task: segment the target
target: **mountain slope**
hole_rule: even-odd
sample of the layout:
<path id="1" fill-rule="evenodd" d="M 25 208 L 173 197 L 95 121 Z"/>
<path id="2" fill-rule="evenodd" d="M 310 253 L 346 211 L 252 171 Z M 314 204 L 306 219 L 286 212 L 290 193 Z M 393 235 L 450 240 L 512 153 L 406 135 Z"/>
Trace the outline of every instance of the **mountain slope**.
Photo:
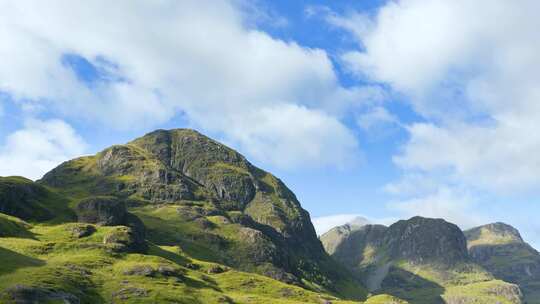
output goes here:
<path id="1" fill-rule="evenodd" d="M 484 267 L 496 276 L 496 277 L 506 281 L 518 284 L 524 293 L 524 297 L 527 303 L 540 303 L 540 254 L 533 248 L 523 240 L 518 230 L 511 226 L 503 223 L 494 223 L 474 228 L 464 232 L 468 240 L 468 246 L 470 255 L 473 260 Z"/>
<path id="2" fill-rule="evenodd" d="M 493 279 L 492 275 L 470 261 L 464 234 L 458 227 L 443 220 L 415 217 L 408 220 L 399 221 L 389 227 L 370 225 L 353 228 L 337 227 L 321 237 L 322 242 L 333 257 L 355 272 L 358 278 L 362 279 L 367 287 L 374 293 L 387 293 L 415 303 L 521 303 L 520 291 L 517 286 Z"/>
<path id="3" fill-rule="evenodd" d="M 178 271 L 200 277 L 190 292 L 194 297 L 208 289 L 216 290 L 216 297 L 232 293 L 249 294 L 246 288 L 230 289 L 230 293 L 222 288 L 229 280 L 214 285 L 200 282 L 212 267 L 243 276 L 245 272 L 256 273 L 317 292 L 326 297 L 330 294 L 346 298 L 365 299 L 366 291 L 350 273 L 327 255 L 316 235 L 308 214 L 300 205 L 294 194 L 276 177 L 254 166 L 237 152 L 195 131 L 178 129 L 155 131 L 124 145 L 113 146 L 95 155 L 78 158 L 61 164 L 36 183 L 21 178 L 5 178 L 8 187 L 0 187 L 0 197 L 7 197 L 0 204 L 8 214 L 22 216 L 33 225 L 24 239 L 2 238 L 0 246 L 8 257 L 21 265 L 5 273 L 4 295 L 67 297 L 82 298 L 86 303 L 103 302 L 102 297 L 124 289 L 119 285 L 130 270 L 115 264 L 136 262 L 136 268 L 142 267 L 143 277 L 160 278 L 169 281 L 179 276 L 160 274 L 157 266 L 180 267 Z M 24 210 L 35 210 L 46 215 L 37 217 L 19 211 L 12 206 L 22 206 Z M 145 292 L 130 288 L 135 293 L 156 295 L 156 286 L 148 285 Z M 200 270 L 188 268 L 192 260 L 199 265 L 218 265 Z M 178 292 L 183 288 L 174 285 L 169 292 Z M 75 267 L 73 277 L 64 267 Z M 153 284 L 158 281 L 144 279 L 145 284 Z M 94 269 L 96 274 L 80 275 Z M 270 298 L 280 298 L 275 292 Z M 141 265 L 148 262 L 153 268 Z M 31 272 L 38 275 L 26 278 Z M 81 290 L 76 295 L 70 291 Z M 57 277 L 53 274 L 66 273 Z M 258 285 L 257 281 L 248 285 Z"/>

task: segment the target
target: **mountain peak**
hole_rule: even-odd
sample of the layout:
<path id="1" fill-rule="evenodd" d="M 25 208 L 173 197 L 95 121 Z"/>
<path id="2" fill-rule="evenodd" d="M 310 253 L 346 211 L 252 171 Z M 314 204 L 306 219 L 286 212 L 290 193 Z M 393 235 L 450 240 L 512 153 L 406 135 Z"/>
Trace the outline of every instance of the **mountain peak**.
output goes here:
<path id="1" fill-rule="evenodd" d="M 347 223 L 346 225 L 348 225 L 351 227 L 361 227 L 363 226 L 373 224 L 366 218 L 361 216 L 357 216 Z"/>
<path id="2" fill-rule="evenodd" d="M 148 210 L 166 210 L 167 214 L 159 223 L 172 219 L 174 225 L 181 223 L 196 226 L 179 233 L 180 243 L 196 242 L 199 247 L 211 248 L 213 255 L 222 257 L 230 266 L 257 272 L 287 282 L 298 283 L 310 280 L 318 285 L 330 288 L 334 282 L 351 279 L 326 254 L 317 237 L 308 213 L 302 207 L 293 192 L 280 180 L 268 172 L 254 166 L 240 153 L 194 130 L 188 129 L 174 129 L 153 131 L 126 144 L 109 147 L 93 156 L 83 157 L 66 162 L 45 175 L 39 183 L 54 188 L 66 195 L 76 195 L 79 200 L 99 196 L 116 198 L 143 214 L 143 223 Z M 217 229 L 218 225 L 225 225 L 225 229 Z"/>
<path id="3" fill-rule="evenodd" d="M 501 222 L 497 222 L 473 228 L 464 232 L 468 240 L 468 245 L 469 247 L 477 245 L 488 244 L 492 245 L 495 244 L 522 243 L 524 242 L 519 231 L 512 226 Z"/>
<path id="4" fill-rule="evenodd" d="M 468 255 L 466 243 L 466 239 L 463 233 L 457 226 L 442 219 L 434 219 L 417 216 L 406 220 L 401 220 L 390 226 L 387 231 L 385 237 L 385 242 L 390 249 L 390 254 L 393 259 L 404 259 L 415 263 L 436 262 L 445 265 L 449 265 L 468 259 Z"/>

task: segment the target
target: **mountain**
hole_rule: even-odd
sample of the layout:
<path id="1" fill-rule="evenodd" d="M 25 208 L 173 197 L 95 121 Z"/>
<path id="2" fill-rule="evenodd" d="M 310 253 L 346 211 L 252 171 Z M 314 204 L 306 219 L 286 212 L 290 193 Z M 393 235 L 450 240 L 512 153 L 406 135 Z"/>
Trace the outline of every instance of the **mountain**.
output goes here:
<path id="1" fill-rule="evenodd" d="M 455 225 L 440 219 L 414 217 L 408 220 L 401 220 L 388 227 L 377 225 L 369 225 L 352 227 L 348 225 L 335 228 L 320 237 L 321 241 L 330 255 L 355 273 L 364 283 L 372 293 L 386 293 L 413 303 L 447 303 L 451 304 L 482 303 L 522 303 L 520 289 L 515 285 L 496 279 L 488 272 L 471 261 L 467 248 L 467 241 L 463 232 Z"/>
<path id="2" fill-rule="evenodd" d="M 342 226 L 335 227 L 325 233 L 325 237 L 320 239 L 325 249 L 328 254 L 333 254 L 336 249 L 341 244 L 343 240 L 349 237 L 350 233 L 364 226 L 372 224 L 366 218 L 362 217 L 356 217 Z"/>
<path id="3" fill-rule="evenodd" d="M 518 284 L 523 292 L 526 303 L 540 303 L 540 254 L 532 247 L 523 240 L 518 230 L 511 226 L 503 223 L 494 223 L 474 228 L 464 232 L 468 240 L 468 248 L 471 258 L 477 263 L 481 265 L 497 277 L 505 281 Z"/>
<path id="4" fill-rule="evenodd" d="M 308 213 L 302 208 L 295 195 L 277 177 L 254 166 L 239 153 L 193 130 L 178 129 L 156 131 L 123 145 L 115 145 L 94 155 L 77 158 L 63 163 L 36 182 L 20 177 L 0 177 L 0 303 L 170 303 L 346 303 L 338 299 L 365 299 L 366 291 L 348 270 L 329 257 L 316 235 Z M 394 300 L 388 296 L 381 296 L 366 303 L 389 303 Z"/>

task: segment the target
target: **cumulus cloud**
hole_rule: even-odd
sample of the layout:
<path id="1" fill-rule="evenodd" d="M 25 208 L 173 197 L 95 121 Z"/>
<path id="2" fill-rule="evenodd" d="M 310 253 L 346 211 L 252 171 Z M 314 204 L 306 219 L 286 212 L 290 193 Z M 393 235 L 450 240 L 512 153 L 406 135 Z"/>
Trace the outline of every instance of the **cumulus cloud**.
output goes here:
<path id="1" fill-rule="evenodd" d="M 332 228 L 346 224 L 358 217 L 363 217 L 359 214 L 338 214 L 336 215 L 331 215 L 327 216 L 315 217 L 312 220 L 312 222 L 316 231 L 317 235 L 321 235 L 327 232 Z"/>
<path id="2" fill-rule="evenodd" d="M 345 224 L 358 223 L 362 225 L 373 224 L 390 225 L 398 220 L 397 218 L 388 217 L 386 218 L 378 218 L 370 217 L 360 214 L 356 214 L 353 213 L 349 214 L 338 214 L 316 217 L 312 218 L 312 221 L 317 234 L 317 235 L 321 235 L 327 232 L 334 227 L 341 226 Z"/>
<path id="3" fill-rule="evenodd" d="M 466 192 L 442 186 L 433 192 L 422 196 L 419 196 L 404 200 L 395 201 L 388 204 L 388 209 L 398 212 L 402 218 L 412 217 L 416 215 L 433 218 L 442 218 L 459 226 L 463 229 L 467 229 L 490 222 L 490 219 L 483 214 L 476 211 L 474 207 L 476 203 L 471 195 Z"/>
<path id="4" fill-rule="evenodd" d="M 532 200 L 539 194 L 540 180 L 537 176 L 540 168 L 540 134 L 536 123 L 540 120 L 540 56 L 540 19 L 535 15 L 540 9 L 539 1 L 527 0 L 510 2 L 502 0 L 455 1 L 437 0 L 390 0 L 376 11 L 369 14 L 354 11 L 342 16 L 326 10 L 325 17 L 329 23 L 346 31 L 358 42 L 358 48 L 344 53 L 341 58 L 345 67 L 363 81 L 385 84 L 389 91 L 404 97 L 421 119 L 404 127 L 410 136 L 393 159 L 402 171 L 401 178 L 385 186 L 386 192 L 394 196 L 394 201 L 387 206 L 402 217 L 418 215 L 444 218 L 457 223 L 464 228 L 477 224 L 484 224 L 494 218 L 514 219 L 513 223 L 520 223 L 514 218 L 493 214 L 489 207 L 493 198 L 504 198 L 508 201 Z M 537 243 L 539 236 L 531 234 Z"/>
<path id="5" fill-rule="evenodd" d="M 402 0 L 389 2 L 372 16 L 355 13 L 345 16 L 329 15 L 330 22 L 349 31 L 358 40 L 359 50 L 346 53 L 342 58 L 349 69 L 360 77 L 387 84 L 391 90 L 405 95 L 416 111 L 423 116 L 424 121 L 407 126 L 410 138 L 401 151 L 394 159 L 405 171 L 418 170 L 430 173 L 445 174 L 450 180 L 459 179 L 478 189 L 509 193 L 537 192 L 540 181 L 537 177 L 540 167 L 540 159 L 537 152 L 540 147 L 540 134 L 535 123 L 540 120 L 540 91 L 538 87 L 540 80 L 540 21 L 535 14 L 540 8 L 540 2 L 529 0 L 510 2 L 502 0 L 488 1 Z"/>
<path id="6" fill-rule="evenodd" d="M 361 114 L 357 118 L 357 123 L 362 129 L 367 130 L 384 127 L 393 126 L 397 126 L 401 125 L 398 118 L 383 107 L 381 106 L 376 106 Z"/>
<path id="7" fill-rule="evenodd" d="M 34 180 L 38 179 L 44 174 L 56 166 L 61 162 L 82 154 L 87 146 L 83 139 L 77 134 L 71 126 L 61 120 L 43 120 L 29 119 L 25 123 L 23 128 L 14 132 L 7 136 L 6 140 L 0 148 L 0 176 L 20 175 Z"/>
<path id="8" fill-rule="evenodd" d="M 279 165 L 297 165 L 297 160 L 333 165 L 354 156 L 356 140 L 341 121 L 344 110 L 377 94 L 370 88 L 345 88 L 340 85 L 331 62 L 324 50 L 305 48 L 295 43 L 278 40 L 255 28 L 234 1 L 196 1 L 192 0 L 151 2 L 137 1 L 95 1 L 89 2 L 56 0 L 46 3 L 20 0 L 0 3 L 0 56 L 11 59 L 0 62 L 0 90 L 8 93 L 18 100 L 46 103 L 63 114 L 100 122 L 106 126 L 129 129 L 160 124 L 182 112 L 194 127 L 224 135 L 224 139 L 250 148 L 250 153 L 259 159 Z M 73 65 L 66 64 L 66 55 L 88 64 L 97 75 L 94 80 L 84 79 Z M 289 145 L 297 141 L 304 146 Z"/>

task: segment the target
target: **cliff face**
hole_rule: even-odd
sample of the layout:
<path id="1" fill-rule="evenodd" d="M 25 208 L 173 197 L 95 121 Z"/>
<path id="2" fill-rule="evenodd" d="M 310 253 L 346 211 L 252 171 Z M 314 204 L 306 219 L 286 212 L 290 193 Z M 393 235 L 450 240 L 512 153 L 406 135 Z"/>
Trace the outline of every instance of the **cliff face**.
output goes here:
<path id="1" fill-rule="evenodd" d="M 305 286 L 316 286 L 336 292 L 343 286 L 352 284 L 352 276 L 329 258 L 317 237 L 308 213 L 303 209 L 295 196 L 277 177 L 254 166 L 241 154 L 193 130 L 177 129 L 168 131 L 158 130 L 123 145 L 112 146 L 93 156 L 75 159 L 64 163 L 45 175 L 39 183 L 75 200 L 86 199 L 97 196 L 111 196 L 121 200 L 147 225 L 150 241 L 160 244 L 183 244 L 193 249 L 195 255 L 201 255 L 243 270 L 258 272 L 279 280 Z M 357 287 L 360 297 L 363 288 Z"/>
<path id="2" fill-rule="evenodd" d="M 400 221 L 390 226 L 385 234 L 384 243 L 391 258 L 397 260 L 401 259 L 417 263 L 430 263 L 442 266 L 451 266 L 460 262 L 466 262 L 468 258 L 467 246 L 466 239 L 462 231 L 455 225 L 447 222 L 441 219 L 433 219 L 418 217 L 414 217 L 405 221 Z"/>
<path id="3" fill-rule="evenodd" d="M 477 263 L 481 265 L 500 279 L 517 284 L 521 287 L 527 303 L 540 303 L 540 254 L 533 248 L 523 240 L 518 230 L 511 226 L 503 223 L 494 223 L 474 228 L 464 232 L 468 240 L 468 247 L 471 258 Z"/>
<path id="4" fill-rule="evenodd" d="M 334 228 L 320 238 L 329 255 L 355 271 L 357 277 L 374 293 L 387 293 L 414 303 L 490 303 L 521 303 L 521 290 L 515 285 L 496 280 L 493 276 L 471 261 L 467 248 L 467 242 L 464 233 L 455 225 L 440 219 L 414 217 L 408 220 L 399 221 L 388 227 L 377 225 L 369 225 L 354 227 L 347 225 Z"/>

